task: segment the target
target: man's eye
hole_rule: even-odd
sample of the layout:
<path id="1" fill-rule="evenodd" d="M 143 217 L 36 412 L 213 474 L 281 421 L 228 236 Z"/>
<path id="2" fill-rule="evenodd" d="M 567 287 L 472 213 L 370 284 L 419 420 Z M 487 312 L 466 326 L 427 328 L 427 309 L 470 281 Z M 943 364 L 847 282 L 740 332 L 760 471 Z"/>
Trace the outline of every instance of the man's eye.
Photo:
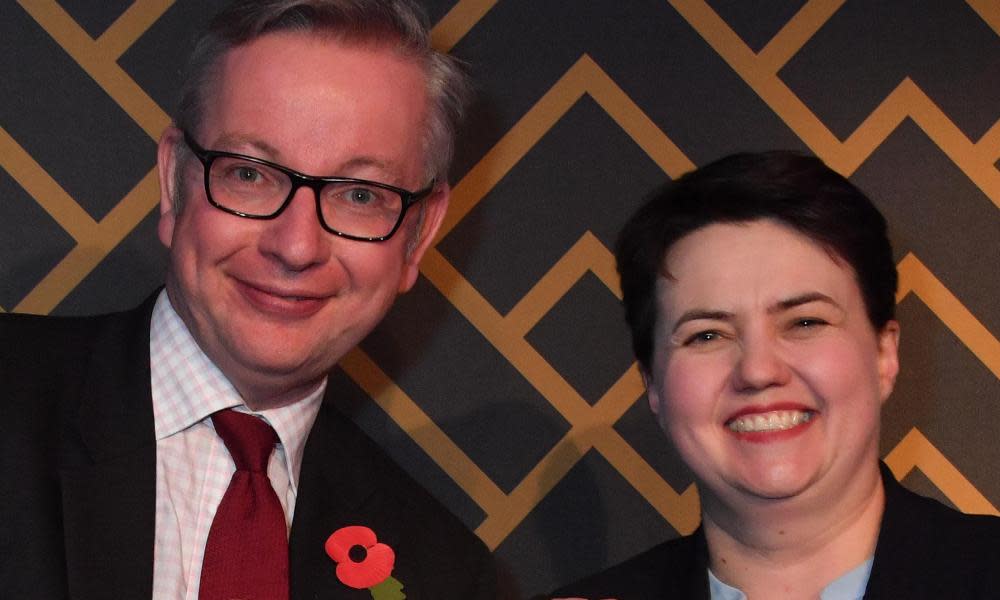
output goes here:
<path id="1" fill-rule="evenodd" d="M 263 177 L 262 173 L 258 170 L 249 166 L 237 166 L 232 169 L 231 174 L 239 183 L 258 183 L 262 181 Z"/>
<path id="2" fill-rule="evenodd" d="M 371 189 L 363 188 L 355 188 L 347 191 L 347 198 L 352 204 L 363 205 L 371 204 L 377 200 L 377 196 Z"/>

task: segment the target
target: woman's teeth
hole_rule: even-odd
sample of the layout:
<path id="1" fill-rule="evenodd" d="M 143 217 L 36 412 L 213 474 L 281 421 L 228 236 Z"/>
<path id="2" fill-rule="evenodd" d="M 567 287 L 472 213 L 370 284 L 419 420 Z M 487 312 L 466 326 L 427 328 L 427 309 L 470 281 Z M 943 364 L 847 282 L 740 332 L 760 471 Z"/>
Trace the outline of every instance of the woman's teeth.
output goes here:
<path id="1" fill-rule="evenodd" d="M 764 432 L 786 430 L 807 422 L 812 418 L 813 412 L 792 410 L 784 410 L 765 413 L 741 416 L 727 423 L 727 427 L 732 431 L 741 433 Z"/>

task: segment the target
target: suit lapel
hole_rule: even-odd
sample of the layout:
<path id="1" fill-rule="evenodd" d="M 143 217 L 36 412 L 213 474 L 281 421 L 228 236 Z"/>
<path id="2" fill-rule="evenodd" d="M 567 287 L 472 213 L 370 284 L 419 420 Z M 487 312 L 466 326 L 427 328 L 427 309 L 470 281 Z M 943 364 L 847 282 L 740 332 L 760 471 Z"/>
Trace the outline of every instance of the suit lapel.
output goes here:
<path id="1" fill-rule="evenodd" d="M 347 587 L 336 578 L 336 565 L 325 553 L 324 544 L 331 533 L 346 525 L 364 525 L 370 527 L 379 535 L 379 527 L 368 510 L 362 511 L 376 487 L 377 473 L 363 442 L 360 447 L 355 442 L 361 433 L 326 400 L 323 404 L 307 441 L 300 474 L 297 499 L 290 539 L 290 578 L 292 599 L 371 599 L 368 590 L 355 590 Z"/>
<path id="2" fill-rule="evenodd" d="M 123 314 L 104 317 L 92 347 L 77 423 L 78 440 L 68 436 L 61 455 L 61 470 L 68 583 L 73 599 L 151 597 L 155 517 L 155 444 L 149 369 L 149 323 L 155 295 L 140 308 Z"/>

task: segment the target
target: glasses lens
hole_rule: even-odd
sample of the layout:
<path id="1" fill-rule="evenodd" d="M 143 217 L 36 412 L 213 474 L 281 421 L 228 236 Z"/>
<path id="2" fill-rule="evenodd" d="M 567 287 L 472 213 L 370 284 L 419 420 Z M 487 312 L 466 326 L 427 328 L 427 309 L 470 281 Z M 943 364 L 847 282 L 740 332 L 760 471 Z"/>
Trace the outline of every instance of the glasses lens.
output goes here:
<path id="1" fill-rule="evenodd" d="M 269 166 L 245 159 L 225 156 L 215 157 L 211 165 L 209 183 L 209 189 L 212 199 L 218 204 L 228 209 L 252 216 L 270 216 L 278 210 L 286 199 L 291 188 L 291 181 L 287 175 Z"/>
<path id="2" fill-rule="evenodd" d="M 359 237 L 381 237 L 389 234 L 396 226 L 403 209 L 403 200 L 399 193 L 370 183 L 358 182 L 337 182 L 327 184 L 322 188 L 321 203 L 323 218 L 328 226 L 342 233 Z"/>

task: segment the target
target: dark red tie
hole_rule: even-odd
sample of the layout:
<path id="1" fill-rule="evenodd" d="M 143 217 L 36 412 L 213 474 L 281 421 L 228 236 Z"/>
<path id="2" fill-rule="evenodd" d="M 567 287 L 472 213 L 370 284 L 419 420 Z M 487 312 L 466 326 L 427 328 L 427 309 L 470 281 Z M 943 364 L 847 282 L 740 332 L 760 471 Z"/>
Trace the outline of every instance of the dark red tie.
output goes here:
<path id="1" fill-rule="evenodd" d="M 201 576 L 199 600 L 287 600 L 289 591 L 287 530 L 283 509 L 267 475 L 268 460 L 277 440 L 274 430 L 259 418 L 229 409 L 213 414 L 212 419 L 216 430 L 228 449 L 237 468 L 217 510 L 208 535 Z"/>

